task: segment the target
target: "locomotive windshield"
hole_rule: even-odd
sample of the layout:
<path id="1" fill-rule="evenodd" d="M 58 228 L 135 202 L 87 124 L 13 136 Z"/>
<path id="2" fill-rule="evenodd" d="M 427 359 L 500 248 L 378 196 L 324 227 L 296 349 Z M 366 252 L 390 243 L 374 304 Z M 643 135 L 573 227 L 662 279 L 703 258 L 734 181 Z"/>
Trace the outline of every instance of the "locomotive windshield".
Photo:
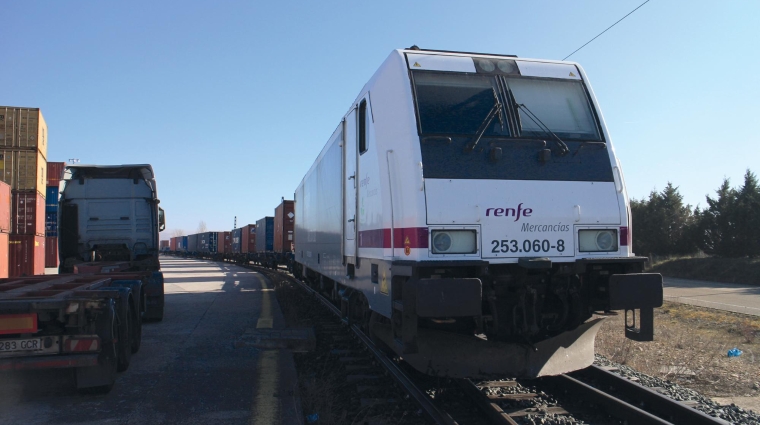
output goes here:
<path id="1" fill-rule="evenodd" d="M 433 178 L 542 180 L 597 181 L 613 181 L 611 163 L 589 97 L 581 80 L 521 76 L 517 75 L 497 75 L 416 70 L 412 72 L 425 177 Z M 538 155 L 545 148 L 553 151 L 549 157 Z M 498 114 L 492 119 L 491 110 L 499 104 Z"/>

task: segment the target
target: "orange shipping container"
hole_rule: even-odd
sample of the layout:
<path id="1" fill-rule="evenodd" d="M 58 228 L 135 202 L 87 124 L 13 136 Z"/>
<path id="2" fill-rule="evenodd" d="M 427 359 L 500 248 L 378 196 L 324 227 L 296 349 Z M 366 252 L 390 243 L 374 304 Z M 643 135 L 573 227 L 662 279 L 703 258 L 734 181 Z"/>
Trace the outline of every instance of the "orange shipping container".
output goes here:
<path id="1" fill-rule="evenodd" d="M 5 233 L 0 233 L 0 278 L 5 278 L 9 277 L 9 238 L 9 234 Z"/>
<path id="2" fill-rule="evenodd" d="M 8 271 L 9 277 L 40 275 L 44 274 L 45 262 L 45 237 L 41 236 L 23 235 L 10 235 L 9 240 Z"/>
<path id="3" fill-rule="evenodd" d="M 6 233 L 10 232 L 11 224 L 11 190 L 9 185 L 0 181 L 0 232 L 4 232 Z M 7 246 L 7 240 L 6 243 Z"/>
<path id="4" fill-rule="evenodd" d="M 59 264 L 58 250 L 57 237 L 45 237 L 45 268 L 57 268 Z"/>
<path id="5" fill-rule="evenodd" d="M 294 201 L 290 200 L 283 200 L 281 204 L 275 209 L 274 224 L 274 236 L 273 247 L 274 251 L 280 253 L 289 252 L 293 250 L 292 245 L 294 241 Z"/>
<path id="6" fill-rule="evenodd" d="M 39 108 L 8 107 L 0 106 L 0 146 L 7 148 L 17 148 L 38 150 L 45 159 L 47 156 L 47 126 Z"/>
<path id="7" fill-rule="evenodd" d="M 22 235 L 34 235 L 45 236 L 45 201 L 43 196 L 39 192 L 25 191 L 14 191 L 12 193 L 12 212 L 11 233 Z"/>

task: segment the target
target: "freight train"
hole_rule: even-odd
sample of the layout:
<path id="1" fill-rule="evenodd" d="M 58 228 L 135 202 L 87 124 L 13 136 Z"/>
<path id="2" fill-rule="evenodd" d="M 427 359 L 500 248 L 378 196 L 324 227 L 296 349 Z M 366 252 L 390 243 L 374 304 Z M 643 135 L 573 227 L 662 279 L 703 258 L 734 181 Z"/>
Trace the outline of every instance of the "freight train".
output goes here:
<path id="1" fill-rule="evenodd" d="M 575 62 L 527 59 L 514 56 L 425 50 L 415 47 L 393 51 L 360 92 L 295 191 L 295 225 L 292 250 L 282 245 L 279 254 L 289 254 L 292 273 L 331 296 L 349 322 L 359 324 L 375 339 L 418 370 L 433 375 L 455 377 L 485 377 L 495 375 L 534 377 L 558 374 L 586 367 L 593 362 L 595 336 L 603 319 L 593 314 L 625 310 L 625 336 L 640 341 L 653 340 L 653 308 L 662 305 L 662 276 L 643 272 L 645 258 L 634 256 L 631 244 L 630 206 L 623 174 L 598 103 L 583 69 Z"/>

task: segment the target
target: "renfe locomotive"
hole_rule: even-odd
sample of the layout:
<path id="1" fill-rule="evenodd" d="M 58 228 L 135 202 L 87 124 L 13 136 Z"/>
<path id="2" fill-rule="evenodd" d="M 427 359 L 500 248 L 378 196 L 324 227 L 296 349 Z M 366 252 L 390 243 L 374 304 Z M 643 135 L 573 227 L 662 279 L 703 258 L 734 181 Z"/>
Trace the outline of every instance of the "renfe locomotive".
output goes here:
<path id="1" fill-rule="evenodd" d="M 591 319 L 594 312 L 626 310 L 626 337 L 644 341 L 653 339 L 653 308 L 662 305 L 662 277 L 642 272 L 645 258 L 634 256 L 631 245 L 630 210 L 622 170 L 596 100 L 583 70 L 577 63 L 469 53 L 421 50 L 414 47 L 392 52 L 357 97 L 295 192 L 296 220 L 294 251 L 295 273 L 330 294 L 339 302 L 346 319 L 358 324 L 416 368 L 430 374 L 455 377 L 500 374 L 528 377 L 557 374 L 584 367 L 592 363 L 594 339 L 602 319 Z"/>

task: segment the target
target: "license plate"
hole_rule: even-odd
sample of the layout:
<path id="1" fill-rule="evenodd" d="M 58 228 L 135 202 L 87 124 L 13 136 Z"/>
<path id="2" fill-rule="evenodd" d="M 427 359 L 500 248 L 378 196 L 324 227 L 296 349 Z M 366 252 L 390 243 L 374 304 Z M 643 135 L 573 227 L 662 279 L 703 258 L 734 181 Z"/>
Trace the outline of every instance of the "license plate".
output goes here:
<path id="1" fill-rule="evenodd" d="M 44 348 L 42 338 L 29 338 L 26 339 L 0 340 L 0 355 L 8 353 L 23 352 L 33 352 L 42 351 Z"/>

